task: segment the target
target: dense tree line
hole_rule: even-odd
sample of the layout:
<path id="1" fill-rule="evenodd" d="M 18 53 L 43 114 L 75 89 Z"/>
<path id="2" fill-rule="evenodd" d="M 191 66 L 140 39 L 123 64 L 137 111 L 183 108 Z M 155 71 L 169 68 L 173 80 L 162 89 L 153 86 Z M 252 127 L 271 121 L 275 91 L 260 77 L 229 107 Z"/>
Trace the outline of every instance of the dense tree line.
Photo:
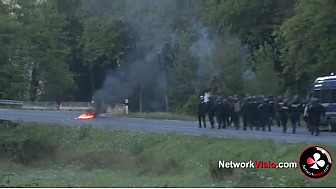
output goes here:
<path id="1" fill-rule="evenodd" d="M 0 2 L 0 98 L 23 100 L 60 100 L 89 101 L 96 90 L 101 88 L 109 70 L 114 70 L 138 57 L 144 57 L 159 44 L 158 61 L 163 71 L 159 74 L 167 77 L 163 91 L 172 110 L 181 109 L 192 110 L 199 95 L 205 91 L 226 96 L 236 94 L 299 94 L 305 96 L 309 90 L 314 79 L 319 76 L 327 75 L 336 70 L 335 58 L 336 54 L 336 2 L 332 0 L 280 0 L 276 1 L 264 0 L 186 0 L 158 1 L 146 0 L 142 1 L 112 0 L 57 0 L 27 1 L 23 0 Z M 136 91 L 133 96 L 142 94 Z"/>

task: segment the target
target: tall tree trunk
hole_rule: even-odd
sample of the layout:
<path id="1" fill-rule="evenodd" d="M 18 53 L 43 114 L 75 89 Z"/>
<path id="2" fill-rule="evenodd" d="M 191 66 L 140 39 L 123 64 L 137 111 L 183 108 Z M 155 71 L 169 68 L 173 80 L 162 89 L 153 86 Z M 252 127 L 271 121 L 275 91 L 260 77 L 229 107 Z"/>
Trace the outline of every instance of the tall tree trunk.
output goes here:
<path id="1" fill-rule="evenodd" d="M 37 99 L 37 94 L 38 84 L 39 84 L 37 75 L 38 73 L 37 68 L 35 65 L 32 71 L 32 74 L 30 86 L 30 96 L 29 94 L 30 101 L 36 101 Z"/>
<path id="2" fill-rule="evenodd" d="M 165 107 L 167 113 L 169 110 L 169 101 L 167 93 L 165 91 L 164 95 L 165 99 Z"/>

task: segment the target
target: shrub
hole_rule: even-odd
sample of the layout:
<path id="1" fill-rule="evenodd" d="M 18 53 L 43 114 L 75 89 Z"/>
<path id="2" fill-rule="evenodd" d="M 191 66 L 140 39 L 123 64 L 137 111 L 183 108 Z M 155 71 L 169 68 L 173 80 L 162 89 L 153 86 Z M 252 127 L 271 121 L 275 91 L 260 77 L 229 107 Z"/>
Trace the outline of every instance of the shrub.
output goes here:
<path id="1" fill-rule="evenodd" d="M 209 164 L 209 171 L 214 182 L 218 182 L 222 181 L 227 177 L 232 175 L 233 173 L 233 169 L 225 168 L 219 168 L 218 165 L 218 161 L 210 161 Z"/>

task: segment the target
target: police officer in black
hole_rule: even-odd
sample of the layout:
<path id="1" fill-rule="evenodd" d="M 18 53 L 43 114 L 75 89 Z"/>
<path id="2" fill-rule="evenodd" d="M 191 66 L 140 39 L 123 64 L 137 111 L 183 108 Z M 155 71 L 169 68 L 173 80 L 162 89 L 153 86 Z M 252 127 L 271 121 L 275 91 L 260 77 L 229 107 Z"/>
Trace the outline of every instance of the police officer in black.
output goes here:
<path id="1" fill-rule="evenodd" d="M 267 98 L 268 101 L 270 116 L 269 122 L 271 122 L 268 124 L 272 125 L 273 123 L 273 119 L 274 121 L 276 117 L 275 108 L 275 102 L 274 98 L 272 94 L 269 94 L 268 96 L 268 100 Z"/>
<path id="2" fill-rule="evenodd" d="M 325 112 L 324 108 L 319 102 L 317 98 L 312 98 L 311 103 L 311 107 L 310 105 L 307 111 L 308 115 L 308 119 L 310 120 L 310 125 L 312 126 L 311 130 L 311 134 L 317 136 L 319 135 L 319 131 L 320 117 L 325 117 Z"/>
<path id="3" fill-rule="evenodd" d="M 200 96 L 200 97 L 197 109 L 198 116 L 199 128 L 201 128 L 201 121 L 203 121 L 203 125 L 205 129 L 206 127 L 205 117 L 206 115 L 206 103 L 204 101 L 204 96 Z"/>
<path id="4" fill-rule="evenodd" d="M 229 126 L 230 125 L 229 121 L 230 123 L 229 119 L 230 115 L 230 105 L 227 99 L 223 99 L 222 101 L 223 107 L 223 127 L 225 130 L 226 126 Z"/>
<path id="5" fill-rule="evenodd" d="M 221 127 L 226 128 L 226 123 L 224 123 L 225 112 L 223 102 L 222 104 L 222 100 L 219 96 L 216 102 L 215 109 L 215 113 L 218 126 L 218 129 L 221 129 Z"/>
<path id="6" fill-rule="evenodd" d="M 292 131 L 294 135 L 296 131 L 296 127 L 297 127 L 300 120 L 300 118 L 302 107 L 298 94 L 293 97 L 293 99 L 289 106 L 289 116 L 293 129 Z"/>
<path id="7" fill-rule="evenodd" d="M 214 124 L 215 108 L 215 101 L 213 96 L 210 96 L 208 101 L 206 102 L 207 110 L 208 118 L 210 122 L 212 129 L 214 128 Z"/>
<path id="8" fill-rule="evenodd" d="M 283 105 L 283 99 L 281 95 L 279 95 L 277 99 L 275 107 L 275 111 L 276 115 L 275 115 L 276 117 L 276 121 L 279 128 L 281 125 L 281 116 L 280 114 L 281 108 Z"/>
<path id="9" fill-rule="evenodd" d="M 251 121 L 252 117 L 252 106 L 251 101 L 252 101 L 251 97 L 247 97 L 247 99 L 245 99 L 244 104 L 243 104 L 241 112 L 242 112 L 243 124 L 243 130 L 246 131 L 246 127 L 249 125 L 251 128 L 252 131 L 252 125 Z"/>
<path id="10" fill-rule="evenodd" d="M 279 108 L 280 123 L 283 127 L 283 132 L 285 133 L 287 130 L 288 113 L 288 100 L 286 99 L 284 99 L 283 102 Z"/>
<path id="11" fill-rule="evenodd" d="M 260 123 L 259 123 L 262 128 L 263 131 L 265 131 L 265 127 L 266 125 L 268 126 L 268 130 L 271 131 L 271 128 L 269 120 L 270 118 L 270 112 L 268 100 L 264 100 L 266 99 L 262 100 L 259 106 L 258 105 L 258 109 L 260 113 Z"/>
<path id="12" fill-rule="evenodd" d="M 259 123 L 259 116 L 258 107 L 259 105 L 257 97 L 253 96 L 252 95 L 251 108 L 251 123 L 250 128 L 252 131 L 253 126 L 257 126 L 255 127 L 259 128 L 257 127 Z"/>

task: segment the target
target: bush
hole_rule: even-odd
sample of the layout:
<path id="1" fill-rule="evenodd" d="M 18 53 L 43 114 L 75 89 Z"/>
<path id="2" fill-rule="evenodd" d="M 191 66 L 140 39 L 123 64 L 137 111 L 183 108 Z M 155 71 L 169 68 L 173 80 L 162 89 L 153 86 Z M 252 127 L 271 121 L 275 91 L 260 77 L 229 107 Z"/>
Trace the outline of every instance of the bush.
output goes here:
<path id="1" fill-rule="evenodd" d="M 189 115 L 195 115 L 196 113 L 197 106 L 198 102 L 198 98 L 195 96 L 191 96 L 185 104 L 183 105 L 182 110 L 184 112 L 188 114 Z"/>
<path id="2" fill-rule="evenodd" d="M 218 165 L 218 161 L 210 161 L 209 164 L 209 171 L 212 178 L 214 182 L 218 182 L 222 181 L 227 177 L 231 176 L 233 173 L 233 169 L 225 168 L 219 168 Z"/>

